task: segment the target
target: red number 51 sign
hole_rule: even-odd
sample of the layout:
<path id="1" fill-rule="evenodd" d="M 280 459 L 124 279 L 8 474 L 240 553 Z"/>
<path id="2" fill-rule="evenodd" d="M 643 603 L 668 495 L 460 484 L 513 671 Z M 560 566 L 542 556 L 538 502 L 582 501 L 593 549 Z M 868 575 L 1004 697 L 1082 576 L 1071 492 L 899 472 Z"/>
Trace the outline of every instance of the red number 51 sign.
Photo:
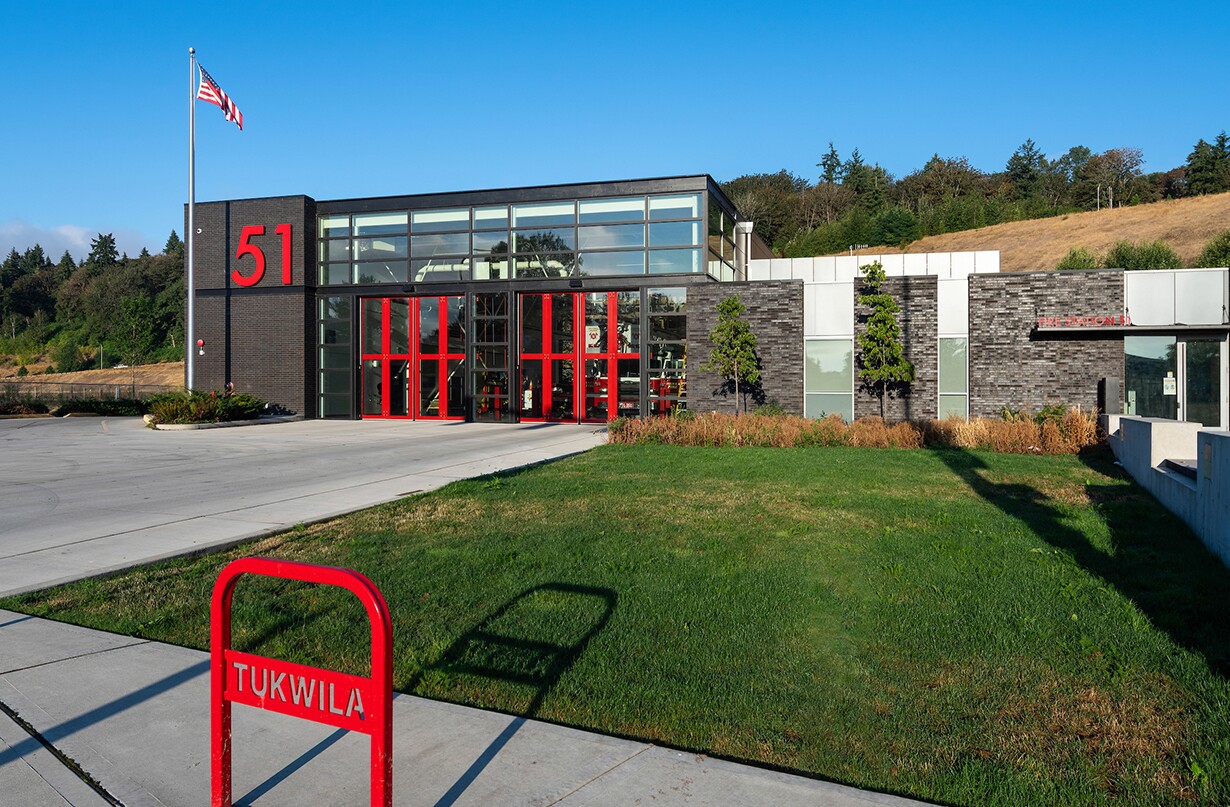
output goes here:
<path id="1" fill-rule="evenodd" d="M 266 256 L 260 246 L 252 242 L 253 238 L 265 236 L 265 225 L 249 225 L 242 228 L 240 239 L 235 258 L 240 260 L 246 255 L 252 255 L 255 265 L 251 274 L 245 275 L 237 268 L 231 272 L 231 279 L 240 286 L 247 287 L 254 286 L 262 280 L 266 267 Z M 281 264 L 283 285 L 292 285 L 291 246 L 291 224 L 283 223 L 276 226 L 273 232 L 281 238 Z"/>

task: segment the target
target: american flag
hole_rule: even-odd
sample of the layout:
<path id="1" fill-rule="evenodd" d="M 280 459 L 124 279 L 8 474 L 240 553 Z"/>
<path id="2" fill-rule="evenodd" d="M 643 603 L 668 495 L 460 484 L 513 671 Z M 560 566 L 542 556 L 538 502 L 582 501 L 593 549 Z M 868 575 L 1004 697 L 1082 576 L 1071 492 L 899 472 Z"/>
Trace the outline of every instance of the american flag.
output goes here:
<path id="1" fill-rule="evenodd" d="M 200 83 L 197 98 L 218 106 L 224 111 L 226 120 L 235 122 L 242 131 L 243 127 L 243 115 L 231 99 L 212 78 L 204 68 L 198 65 L 200 73 Z"/>

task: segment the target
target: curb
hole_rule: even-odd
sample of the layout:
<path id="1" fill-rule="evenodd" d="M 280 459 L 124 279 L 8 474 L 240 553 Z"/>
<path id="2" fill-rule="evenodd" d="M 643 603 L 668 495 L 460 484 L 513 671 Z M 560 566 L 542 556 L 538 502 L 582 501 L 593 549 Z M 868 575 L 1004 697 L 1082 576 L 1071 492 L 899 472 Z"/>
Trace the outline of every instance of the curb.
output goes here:
<path id="1" fill-rule="evenodd" d="M 178 431 L 187 430 L 195 430 L 236 427 L 295 422 L 304 420 L 303 415 L 290 415 L 288 416 L 280 416 L 266 417 L 249 420 L 221 422 L 178 424 L 153 424 L 152 428 L 156 430 Z"/>

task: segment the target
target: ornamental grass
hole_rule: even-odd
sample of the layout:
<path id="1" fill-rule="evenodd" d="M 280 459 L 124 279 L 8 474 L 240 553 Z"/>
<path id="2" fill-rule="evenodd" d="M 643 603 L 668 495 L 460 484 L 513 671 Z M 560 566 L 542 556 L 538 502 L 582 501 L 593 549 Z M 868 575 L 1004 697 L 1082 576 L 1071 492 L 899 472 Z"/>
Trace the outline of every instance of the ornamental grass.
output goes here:
<path id="1" fill-rule="evenodd" d="M 639 419 L 621 418 L 609 423 L 610 443 L 632 445 L 656 444 L 717 447 L 795 447 L 844 446 L 878 448 L 972 448 L 1019 454 L 1072 454 L 1102 441 L 1095 412 L 1073 407 L 1054 406 L 1033 417 L 1008 411 L 1002 419 L 949 417 L 941 420 L 906 421 L 890 424 L 878 417 L 861 418 L 847 424 L 838 414 L 815 420 L 795 415 L 769 414 L 732 415 L 716 413 L 694 414 L 686 412 L 662 418 Z"/>

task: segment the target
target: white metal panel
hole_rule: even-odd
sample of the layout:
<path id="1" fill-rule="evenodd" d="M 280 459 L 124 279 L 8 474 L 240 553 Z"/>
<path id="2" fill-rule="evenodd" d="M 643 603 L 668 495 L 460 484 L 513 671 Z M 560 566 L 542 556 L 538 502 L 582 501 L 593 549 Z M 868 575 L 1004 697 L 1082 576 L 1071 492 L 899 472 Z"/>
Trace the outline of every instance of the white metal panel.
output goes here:
<path id="1" fill-rule="evenodd" d="M 989 251 L 977 251 L 974 253 L 975 257 L 975 273 L 998 273 L 1000 270 L 1000 252 L 997 250 Z"/>
<path id="2" fill-rule="evenodd" d="M 829 256 L 827 257 L 818 257 L 813 259 L 813 280 L 816 282 L 837 282 L 836 271 L 837 261 L 836 257 Z"/>
<path id="3" fill-rule="evenodd" d="M 770 279 L 770 268 L 771 260 L 767 259 L 755 259 L 748 262 L 747 273 L 747 277 L 749 281 L 760 281 Z"/>
<path id="4" fill-rule="evenodd" d="M 904 275 L 904 260 L 905 256 L 901 254 L 889 255 L 869 256 L 860 262 L 860 266 L 870 263 L 877 259 L 880 261 L 886 271 L 887 276 L 891 277 Z"/>
<path id="5" fill-rule="evenodd" d="M 920 276 L 929 274 L 927 253 L 904 254 L 904 271 L 907 276 Z"/>
<path id="6" fill-rule="evenodd" d="M 818 302 L 821 292 L 820 284 L 810 283 L 805 283 L 803 291 L 804 334 L 813 334 L 817 332 L 818 327 Z"/>
<path id="7" fill-rule="evenodd" d="M 927 271 L 928 275 L 933 275 L 939 278 L 947 278 L 951 277 L 951 259 L 952 253 L 926 253 Z"/>
<path id="8" fill-rule="evenodd" d="M 1125 301 L 1125 312 L 1130 318 L 1132 325 L 1175 325 L 1174 308 L 1175 299 L 1174 288 L 1174 271 L 1154 271 L 1127 271 L 1123 273 Z"/>
<path id="9" fill-rule="evenodd" d="M 805 287 L 805 293 L 808 288 L 814 289 L 814 325 L 810 328 L 805 321 L 805 336 L 852 337 L 854 332 L 854 283 L 836 283 L 814 284 Z"/>
<path id="10" fill-rule="evenodd" d="M 787 280 L 791 278 L 791 259 L 778 259 L 776 258 L 771 260 L 770 273 L 770 279 L 775 280 Z"/>
<path id="11" fill-rule="evenodd" d="M 813 282 L 813 266 L 816 259 L 809 257 L 804 258 L 795 258 L 791 260 L 791 276 L 793 279 L 802 280 L 806 283 Z"/>
<path id="12" fill-rule="evenodd" d="M 938 336 L 968 336 L 969 328 L 969 278 L 937 279 L 938 315 Z"/>
<path id="13" fill-rule="evenodd" d="M 1175 271 L 1175 319 L 1178 324 L 1193 325 L 1226 324 L 1227 271 L 1216 269 L 1191 269 Z"/>
<path id="14" fill-rule="evenodd" d="M 858 271 L 859 262 L 863 259 L 859 256 L 838 256 L 835 260 L 835 278 L 837 282 L 845 282 L 852 281 L 861 275 Z"/>
<path id="15" fill-rule="evenodd" d="M 976 253 L 970 252 L 955 252 L 949 254 L 950 258 L 951 272 L 951 278 L 966 277 L 976 272 Z"/>

